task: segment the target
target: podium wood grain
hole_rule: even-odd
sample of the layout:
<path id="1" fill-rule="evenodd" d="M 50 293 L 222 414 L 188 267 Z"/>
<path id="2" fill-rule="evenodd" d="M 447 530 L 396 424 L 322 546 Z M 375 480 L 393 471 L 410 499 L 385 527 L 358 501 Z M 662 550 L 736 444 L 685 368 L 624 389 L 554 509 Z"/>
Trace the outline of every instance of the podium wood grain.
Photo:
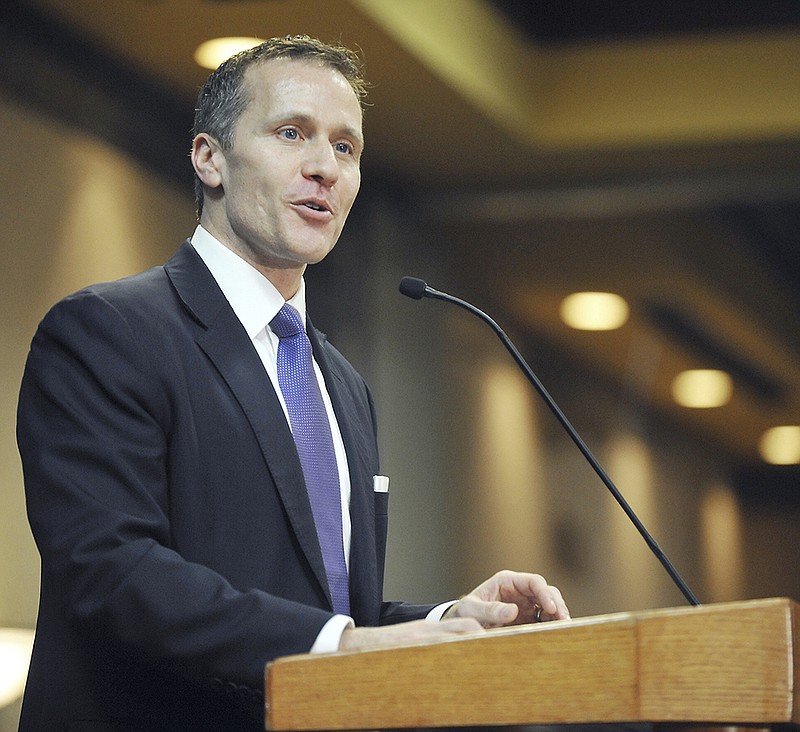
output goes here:
<path id="1" fill-rule="evenodd" d="M 633 722 L 643 721 L 716 725 L 800 723 L 797 682 L 800 665 L 797 656 L 798 604 L 786 598 L 607 615 L 570 621 L 512 627 L 436 642 L 360 651 L 286 657 L 269 664 L 266 672 L 267 728 L 277 730 L 343 730 L 457 726 Z"/>

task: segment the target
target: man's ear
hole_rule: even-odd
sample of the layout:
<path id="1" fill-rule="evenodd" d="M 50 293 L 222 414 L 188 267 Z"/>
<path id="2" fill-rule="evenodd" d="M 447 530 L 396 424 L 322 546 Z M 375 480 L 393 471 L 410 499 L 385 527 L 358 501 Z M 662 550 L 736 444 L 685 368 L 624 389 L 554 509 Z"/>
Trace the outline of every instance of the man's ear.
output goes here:
<path id="1" fill-rule="evenodd" d="M 191 152 L 191 161 L 198 178 L 207 187 L 213 189 L 222 185 L 222 166 L 224 162 L 224 155 L 217 141 L 207 133 L 199 133 L 193 140 Z"/>

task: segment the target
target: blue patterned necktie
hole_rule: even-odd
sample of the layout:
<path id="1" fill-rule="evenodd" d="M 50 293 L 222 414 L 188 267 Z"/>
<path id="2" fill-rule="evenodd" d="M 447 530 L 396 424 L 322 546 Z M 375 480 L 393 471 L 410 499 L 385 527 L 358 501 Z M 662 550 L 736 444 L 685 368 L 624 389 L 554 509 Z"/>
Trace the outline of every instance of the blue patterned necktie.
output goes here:
<path id="1" fill-rule="evenodd" d="M 301 462 L 335 612 L 350 614 L 348 578 L 343 547 L 341 498 L 338 471 L 330 425 L 320 389 L 313 367 L 311 345 L 298 312 L 287 302 L 270 323 L 270 327 L 279 338 L 277 361 L 278 381 L 286 404 L 293 435 Z"/>

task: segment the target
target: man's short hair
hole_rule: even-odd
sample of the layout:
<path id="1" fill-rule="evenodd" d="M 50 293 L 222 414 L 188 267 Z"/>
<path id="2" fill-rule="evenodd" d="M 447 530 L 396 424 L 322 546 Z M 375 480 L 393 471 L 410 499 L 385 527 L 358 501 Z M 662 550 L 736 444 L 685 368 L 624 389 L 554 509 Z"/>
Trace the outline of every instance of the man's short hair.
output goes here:
<path id="1" fill-rule="evenodd" d="M 363 107 L 366 101 L 367 87 L 361 60 L 355 52 L 345 47 L 325 43 L 306 35 L 293 35 L 268 40 L 256 46 L 234 55 L 220 65 L 207 79 L 198 96 L 194 120 L 193 137 L 202 132 L 213 136 L 224 150 L 231 149 L 235 125 L 250 100 L 244 87 L 243 80 L 247 68 L 261 62 L 280 58 L 313 61 L 336 70 L 347 80 Z M 203 204 L 203 184 L 195 174 L 195 192 L 198 220 L 202 212 Z"/>

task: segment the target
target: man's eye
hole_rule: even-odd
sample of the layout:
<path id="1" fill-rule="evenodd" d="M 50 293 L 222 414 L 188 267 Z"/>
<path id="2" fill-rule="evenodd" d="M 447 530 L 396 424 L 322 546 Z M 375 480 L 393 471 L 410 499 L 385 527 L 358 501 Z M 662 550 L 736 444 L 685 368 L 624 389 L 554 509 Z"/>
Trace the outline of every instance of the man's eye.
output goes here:
<path id="1" fill-rule="evenodd" d="M 335 145 L 336 151 L 343 154 L 353 154 L 353 146 L 348 143 L 344 142 L 340 142 Z"/>
<path id="2" fill-rule="evenodd" d="M 288 128 L 280 131 L 280 135 L 289 140 L 294 140 L 298 139 L 299 135 L 298 131 L 293 128 Z"/>

